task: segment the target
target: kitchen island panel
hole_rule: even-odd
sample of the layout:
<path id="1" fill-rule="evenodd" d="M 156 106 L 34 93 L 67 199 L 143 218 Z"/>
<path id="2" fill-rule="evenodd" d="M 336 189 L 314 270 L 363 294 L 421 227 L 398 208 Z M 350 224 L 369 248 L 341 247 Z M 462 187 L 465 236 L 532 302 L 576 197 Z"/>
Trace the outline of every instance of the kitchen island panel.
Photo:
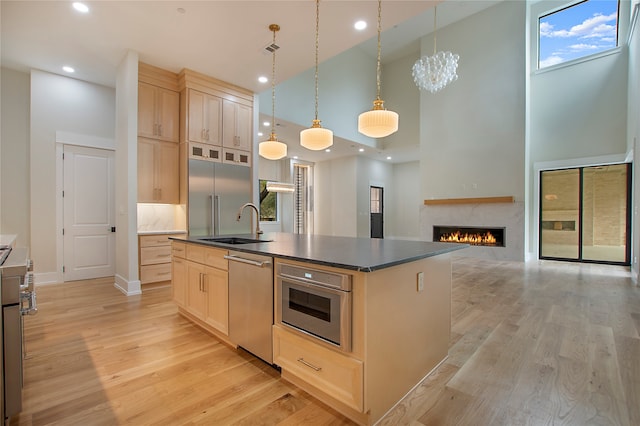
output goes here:
<path id="1" fill-rule="evenodd" d="M 365 388 L 366 402 L 365 411 L 370 410 L 370 420 L 377 421 L 447 357 L 450 335 L 451 313 L 451 255 L 445 254 L 381 270 L 368 274 L 365 289 L 366 328 L 365 349 Z M 418 291 L 418 273 L 424 273 L 424 290 Z"/>

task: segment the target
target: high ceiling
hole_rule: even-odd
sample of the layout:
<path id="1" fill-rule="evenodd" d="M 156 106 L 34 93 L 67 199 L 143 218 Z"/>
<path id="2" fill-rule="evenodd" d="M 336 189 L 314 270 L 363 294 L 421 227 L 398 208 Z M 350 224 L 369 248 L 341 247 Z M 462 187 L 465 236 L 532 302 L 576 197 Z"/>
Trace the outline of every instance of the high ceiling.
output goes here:
<path id="1" fill-rule="evenodd" d="M 276 22 L 282 28 L 277 35 L 278 53 L 278 80 L 283 81 L 314 66 L 315 2 L 311 0 L 265 1 L 164 1 L 160 0 L 126 1 L 93 1 L 85 3 L 91 8 L 88 13 L 82 14 L 73 9 L 71 1 L 1 0 L 1 66 L 24 71 L 34 68 L 63 75 L 62 66 L 67 65 L 75 68 L 74 78 L 114 87 L 116 70 L 128 49 L 138 52 L 141 61 L 176 72 L 184 68 L 189 68 L 259 93 L 270 88 L 269 84 L 259 83 L 257 77 L 271 75 L 271 55 L 263 48 L 273 40 L 268 25 Z M 374 58 L 376 54 L 376 34 L 377 2 L 370 0 L 341 1 L 323 0 L 320 5 L 320 62 L 351 48 L 362 49 Z M 441 1 L 384 0 L 382 5 L 383 61 L 389 61 L 404 54 L 419 51 L 418 39 L 433 30 L 433 6 Z M 498 0 L 447 0 L 438 10 L 438 27 L 443 26 L 495 4 Z M 356 31 L 352 25 L 358 20 L 365 20 L 369 25 L 364 31 Z"/>

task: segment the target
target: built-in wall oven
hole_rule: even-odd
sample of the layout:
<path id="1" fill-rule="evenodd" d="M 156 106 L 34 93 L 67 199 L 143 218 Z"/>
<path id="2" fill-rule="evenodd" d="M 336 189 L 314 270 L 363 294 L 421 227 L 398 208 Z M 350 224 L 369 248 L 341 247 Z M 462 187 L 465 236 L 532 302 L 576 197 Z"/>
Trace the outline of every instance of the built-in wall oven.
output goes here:
<path id="1" fill-rule="evenodd" d="M 276 322 L 281 325 L 292 328 L 329 343 L 345 351 L 351 351 L 352 339 L 352 275 L 343 274 L 313 269 L 279 262 L 277 270 L 277 282 L 279 293 L 277 315 Z"/>

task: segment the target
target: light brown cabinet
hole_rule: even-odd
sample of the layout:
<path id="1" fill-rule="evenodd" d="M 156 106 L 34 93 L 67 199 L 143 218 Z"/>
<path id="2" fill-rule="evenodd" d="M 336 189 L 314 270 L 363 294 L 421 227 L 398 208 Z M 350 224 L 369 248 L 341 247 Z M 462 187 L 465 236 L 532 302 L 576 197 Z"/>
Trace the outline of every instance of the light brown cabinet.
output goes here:
<path id="1" fill-rule="evenodd" d="M 222 145 L 222 99 L 193 89 L 188 89 L 187 94 L 188 100 L 187 104 L 188 108 L 188 116 L 186 122 L 188 128 L 187 132 L 189 141 L 199 143 L 204 143 L 212 145 Z"/>
<path id="2" fill-rule="evenodd" d="M 166 141 L 179 142 L 179 93 L 171 90 L 156 86 L 146 83 L 138 82 L 138 136 Z"/>
<path id="3" fill-rule="evenodd" d="M 224 99 L 223 104 L 223 147 L 246 151 L 250 151 L 252 146 L 252 108 L 243 104 Z"/>
<path id="4" fill-rule="evenodd" d="M 363 362 L 354 358 L 323 347 L 314 343 L 310 340 L 302 338 L 278 326 L 274 326 L 274 362 L 288 372 L 330 395 L 347 406 L 359 412 L 363 412 L 363 377 L 364 373 Z"/>
<path id="5" fill-rule="evenodd" d="M 175 204 L 179 203 L 179 145 L 172 142 L 166 142 L 138 137 L 138 202 L 143 203 L 152 203 Z"/>
<path id="6" fill-rule="evenodd" d="M 183 275 L 174 282 L 174 298 L 179 306 L 184 306 L 185 310 L 192 316 L 201 321 L 206 328 L 210 327 L 226 336 L 228 335 L 228 262 L 223 256 L 227 254 L 227 250 L 206 247 L 190 244 L 186 244 L 186 259 L 183 267 L 181 259 L 174 255 L 174 268 L 182 271 Z M 186 295 L 186 301 L 181 305 L 180 300 L 183 294 Z"/>
<path id="7" fill-rule="evenodd" d="M 168 281 L 172 279 L 171 268 L 171 241 L 168 239 L 179 234 L 151 234 L 149 235 L 139 235 L 139 272 L 141 284 L 146 284 L 164 281 Z"/>
<path id="8" fill-rule="evenodd" d="M 186 307 L 186 294 L 188 278 L 187 265 L 187 261 L 185 257 L 185 244 L 180 242 L 172 241 L 172 269 L 171 273 L 173 298 L 179 307 Z"/>

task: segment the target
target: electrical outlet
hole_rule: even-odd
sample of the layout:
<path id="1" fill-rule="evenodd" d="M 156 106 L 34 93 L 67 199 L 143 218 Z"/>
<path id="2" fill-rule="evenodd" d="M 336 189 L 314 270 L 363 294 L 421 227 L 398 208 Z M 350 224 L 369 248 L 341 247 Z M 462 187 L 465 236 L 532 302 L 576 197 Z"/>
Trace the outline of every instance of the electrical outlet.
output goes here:
<path id="1" fill-rule="evenodd" d="M 424 289 L 424 272 L 419 272 L 417 275 L 417 290 L 418 292 L 422 292 Z"/>

